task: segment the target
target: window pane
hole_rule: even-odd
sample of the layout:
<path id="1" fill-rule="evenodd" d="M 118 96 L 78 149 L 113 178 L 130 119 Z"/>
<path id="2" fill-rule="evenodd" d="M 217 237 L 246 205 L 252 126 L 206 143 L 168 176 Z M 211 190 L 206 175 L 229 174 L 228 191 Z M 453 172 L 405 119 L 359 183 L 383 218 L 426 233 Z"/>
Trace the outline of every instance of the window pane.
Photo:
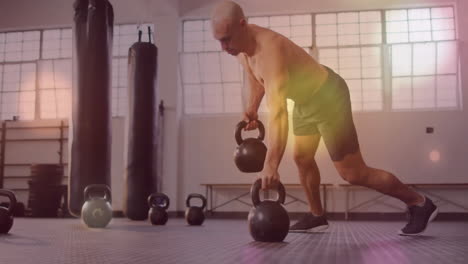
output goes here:
<path id="1" fill-rule="evenodd" d="M 240 67 L 239 63 L 235 57 L 234 57 L 224 53 L 220 55 L 221 59 L 221 61 L 222 81 L 227 82 L 240 82 Z"/>
<path id="2" fill-rule="evenodd" d="M 200 83 L 200 75 L 199 71 L 200 65 L 199 61 L 198 54 L 186 53 L 182 54 L 181 55 L 181 63 L 182 79 L 183 83 L 187 84 L 190 83 Z"/>
<path id="3" fill-rule="evenodd" d="M 316 15 L 316 24 L 317 46 L 321 47 L 338 46 L 348 46 L 364 44 L 380 44 L 382 40 L 381 33 L 382 30 L 380 21 L 381 17 L 379 11 L 368 11 L 364 12 L 344 12 L 332 14 L 320 14 Z"/>
<path id="4" fill-rule="evenodd" d="M 396 45 L 392 46 L 392 76 L 400 76 L 411 75 L 412 71 L 412 49 L 411 45 Z"/>
<path id="5" fill-rule="evenodd" d="M 413 108 L 431 108 L 435 107 L 435 78 L 432 76 L 426 76 L 422 77 L 414 77 L 413 80 Z"/>
<path id="6" fill-rule="evenodd" d="M 241 94 L 242 88 L 241 83 L 224 83 L 223 85 L 224 99 L 224 103 L 225 111 L 228 112 L 241 112 L 242 110 L 242 99 Z"/>
<path id="7" fill-rule="evenodd" d="M 457 75 L 443 75 L 437 77 L 437 105 L 439 108 L 450 107 L 458 107 L 457 90 Z"/>
<path id="8" fill-rule="evenodd" d="M 455 23 L 453 15 L 453 10 L 450 6 L 449 8 L 432 8 L 408 9 L 408 16 L 406 16 L 406 10 L 398 10 L 386 11 L 387 37 L 387 42 L 390 43 L 418 42 L 422 42 L 434 40 L 450 40 L 455 39 Z M 409 31 L 408 37 L 402 33 Z"/>
<path id="9" fill-rule="evenodd" d="M 289 26 L 290 24 L 290 20 L 289 16 L 271 16 L 270 19 L 270 25 L 271 27 L 284 26 Z"/>
<path id="10" fill-rule="evenodd" d="M 202 53 L 199 55 L 200 61 L 200 67 L 201 81 L 204 83 L 212 83 L 214 82 L 219 83 L 221 82 L 221 78 L 220 63 L 219 53 Z"/>
<path id="11" fill-rule="evenodd" d="M 413 75 L 428 75 L 435 74 L 436 55 L 435 52 L 435 43 L 426 43 L 424 44 L 415 44 L 413 47 Z"/>
<path id="12" fill-rule="evenodd" d="M 432 18 L 447 18 L 454 17 L 453 7 L 443 7 L 441 8 L 431 8 L 431 14 Z"/>
<path id="13" fill-rule="evenodd" d="M 72 34 L 70 29 L 56 29 L 52 30 L 47 30 L 43 31 L 43 39 L 42 46 L 43 44 L 42 53 L 42 58 L 46 59 L 57 58 L 70 58 L 72 54 L 71 50 L 72 46 Z"/>
<path id="14" fill-rule="evenodd" d="M 259 26 L 265 27 L 269 27 L 269 18 L 267 17 L 251 17 L 247 19 L 250 24 L 255 24 Z"/>
<path id="15" fill-rule="evenodd" d="M 410 77 L 405 77 L 403 78 L 393 78 L 392 81 L 392 105 L 393 109 L 411 109 L 412 105 L 412 81 Z"/>
<path id="16" fill-rule="evenodd" d="M 457 44 L 454 40 L 453 42 L 441 42 L 437 43 L 437 74 L 450 74 L 457 73 L 458 63 Z"/>
<path id="17" fill-rule="evenodd" d="M 223 112 L 223 101 L 222 88 L 220 83 L 215 83 L 217 84 L 203 84 L 202 86 L 203 92 L 204 108 L 204 112 L 207 113 L 219 113 Z"/>
<path id="18" fill-rule="evenodd" d="M 189 114 L 193 114 L 202 113 L 203 111 L 203 104 L 202 89 L 200 84 L 187 84 L 185 85 L 184 86 L 184 97 L 185 113 Z"/>

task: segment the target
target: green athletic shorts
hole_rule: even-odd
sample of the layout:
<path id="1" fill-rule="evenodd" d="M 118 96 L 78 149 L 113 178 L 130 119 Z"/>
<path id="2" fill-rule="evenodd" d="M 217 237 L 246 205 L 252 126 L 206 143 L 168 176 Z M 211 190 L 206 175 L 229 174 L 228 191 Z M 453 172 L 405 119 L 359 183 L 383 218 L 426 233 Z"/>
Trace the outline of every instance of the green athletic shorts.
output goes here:
<path id="1" fill-rule="evenodd" d="M 340 161 L 348 154 L 354 153 L 359 150 L 359 146 L 358 139 L 352 116 L 350 96 L 348 87 L 346 83 L 340 76 L 330 69 L 326 67 L 329 73 L 328 78 L 309 102 L 302 104 L 295 104 L 293 114 L 293 121 L 294 135 L 299 136 L 311 135 L 319 133 L 322 136 L 331 158 L 334 161 Z"/>

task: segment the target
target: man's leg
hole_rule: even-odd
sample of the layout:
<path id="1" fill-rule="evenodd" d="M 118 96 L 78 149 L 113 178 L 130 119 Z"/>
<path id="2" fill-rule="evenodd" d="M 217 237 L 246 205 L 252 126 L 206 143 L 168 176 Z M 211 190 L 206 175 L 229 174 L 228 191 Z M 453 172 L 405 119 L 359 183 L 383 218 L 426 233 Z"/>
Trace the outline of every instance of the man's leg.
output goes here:
<path id="1" fill-rule="evenodd" d="M 320 173 L 314 157 L 321 138 L 319 133 L 313 135 L 299 136 L 295 136 L 294 159 L 298 168 L 301 183 L 305 191 L 306 196 L 309 203 L 309 209 L 311 213 L 317 216 L 323 215 L 323 210 L 320 197 Z"/>
<path id="2" fill-rule="evenodd" d="M 410 218 L 409 222 L 400 232 L 401 235 L 412 235 L 422 233 L 426 228 L 428 223 L 436 217 L 437 213 L 437 208 L 430 199 L 419 194 L 404 184 L 396 177 L 392 174 L 383 170 L 372 168 L 366 165 L 361 154 L 356 130 L 353 122 L 349 90 L 344 80 L 340 77 L 336 75 L 337 85 L 329 87 L 331 93 L 335 93 L 334 100 L 328 102 L 331 106 L 324 121 L 317 126 L 322 136 L 336 168 L 342 178 L 352 184 L 363 186 L 370 188 L 400 200 L 407 204 Z"/>
<path id="3" fill-rule="evenodd" d="M 391 173 L 378 169 L 372 168 L 366 165 L 361 154 L 356 130 L 353 123 L 350 104 L 346 101 L 342 106 L 341 111 L 336 111 L 341 114 L 332 119 L 319 125 L 319 129 L 335 166 L 341 177 L 350 183 L 353 184 L 367 187 L 396 198 L 407 204 L 410 217 L 408 224 L 400 231 L 400 235 L 413 235 L 421 233 L 426 229 L 428 223 L 434 219 L 437 214 L 437 208 L 430 199 L 419 194 L 404 184 L 396 177 Z"/>
<path id="4" fill-rule="evenodd" d="M 295 224 L 290 227 L 290 232 L 313 232 L 322 231 L 328 228 L 328 221 L 327 221 L 321 204 L 320 193 L 320 175 L 319 170 L 314 158 L 321 137 L 319 133 L 314 133 L 310 135 L 300 136 L 296 135 L 295 139 L 294 158 L 298 168 L 301 183 L 305 191 L 305 194 L 309 203 L 309 208 L 310 212 L 303 215 Z"/>
<path id="5" fill-rule="evenodd" d="M 364 162 L 360 151 L 346 154 L 342 160 L 334 160 L 334 164 L 342 178 L 352 184 L 363 186 L 373 189 L 385 194 L 399 199 L 408 205 L 409 219 L 408 223 L 404 228 L 399 231 L 399 235 L 416 235 L 424 232 L 429 222 L 433 220 L 437 216 L 438 210 L 430 199 L 419 194 L 401 182 L 391 173 L 378 169 L 368 167 Z"/>
<path id="6" fill-rule="evenodd" d="M 359 150 L 356 152 L 351 154 L 347 154 L 342 160 L 333 162 L 337 170 L 343 179 L 352 184 L 363 186 L 376 190 L 382 193 L 398 199 L 410 206 L 424 203 L 424 197 L 405 185 L 396 177 L 392 174 L 386 171 L 369 167 L 365 163 Z"/>

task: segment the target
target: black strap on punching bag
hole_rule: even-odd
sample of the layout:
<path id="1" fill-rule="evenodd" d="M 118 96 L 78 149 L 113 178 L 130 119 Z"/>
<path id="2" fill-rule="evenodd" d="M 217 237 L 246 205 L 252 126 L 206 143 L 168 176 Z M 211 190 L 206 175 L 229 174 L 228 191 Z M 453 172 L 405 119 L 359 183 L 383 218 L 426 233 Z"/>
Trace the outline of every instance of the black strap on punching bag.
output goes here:
<path id="1" fill-rule="evenodd" d="M 110 186 L 111 128 L 111 85 L 110 81 L 113 28 L 113 10 L 111 4 L 106 0 L 76 0 L 74 4 L 75 13 L 74 24 L 74 82 L 72 93 L 71 161 L 69 187 L 69 211 L 75 216 L 79 216 L 84 202 L 83 192 L 85 187 L 91 184 L 105 184 Z"/>
<path id="2" fill-rule="evenodd" d="M 141 31 L 139 31 L 139 41 L 133 44 L 129 50 L 128 71 L 128 77 L 129 83 L 128 92 L 129 106 L 127 129 L 127 162 L 125 179 L 124 198 L 124 213 L 129 219 L 136 220 L 143 220 L 147 219 L 148 211 L 147 197 L 152 193 L 157 191 L 157 106 L 156 93 L 157 61 L 158 51 L 156 46 L 151 43 L 151 34 L 149 26 L 148 31 L 150 41 L 145 43 L 141 42 Z"/>

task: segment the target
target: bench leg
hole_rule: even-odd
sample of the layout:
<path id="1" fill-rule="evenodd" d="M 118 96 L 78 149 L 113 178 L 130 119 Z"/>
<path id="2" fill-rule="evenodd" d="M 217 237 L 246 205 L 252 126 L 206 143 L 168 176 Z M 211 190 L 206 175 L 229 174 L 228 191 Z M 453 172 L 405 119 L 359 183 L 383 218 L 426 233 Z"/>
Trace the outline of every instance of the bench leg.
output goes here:
<path id="1" fill-rule="evenodd" d="M 348 220 L 348 216 L 349 204 L 349 192 L 348 188 L 346 188 L 345 195 L 345 220 Z"/>
<path id="2" fill-rule="evenodd" d="M 323 208 L 325 214 L 327 211 L 327 189 L 325 185 L 323 185 Z"/>

